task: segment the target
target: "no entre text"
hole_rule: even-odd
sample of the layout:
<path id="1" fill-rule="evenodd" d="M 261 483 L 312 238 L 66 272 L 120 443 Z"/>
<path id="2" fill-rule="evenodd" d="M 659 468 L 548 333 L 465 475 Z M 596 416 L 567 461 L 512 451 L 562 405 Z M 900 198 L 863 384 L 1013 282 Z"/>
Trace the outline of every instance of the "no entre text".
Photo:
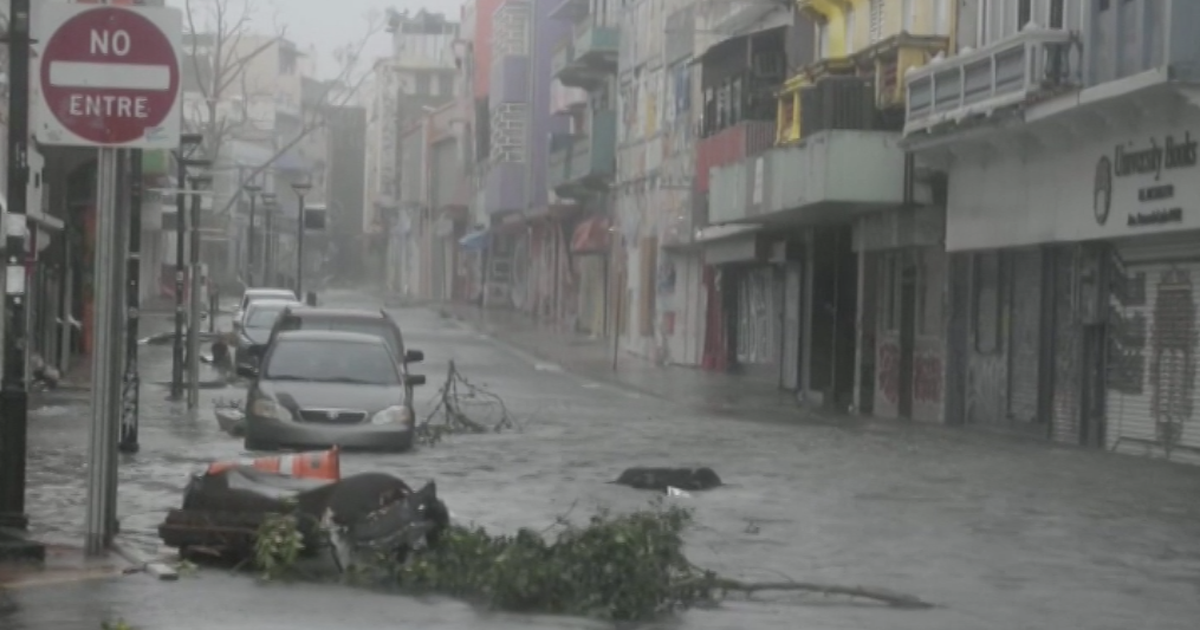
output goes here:
<path id="1" fill-rule="evenodd" d="M 71 94 L 69 102 L 69 114 L 73 116 L 102 116 L 108 118 L 122 118 L 145 119 L 149 117 L 147 97 L 138 96 L 96 95 Z"/>

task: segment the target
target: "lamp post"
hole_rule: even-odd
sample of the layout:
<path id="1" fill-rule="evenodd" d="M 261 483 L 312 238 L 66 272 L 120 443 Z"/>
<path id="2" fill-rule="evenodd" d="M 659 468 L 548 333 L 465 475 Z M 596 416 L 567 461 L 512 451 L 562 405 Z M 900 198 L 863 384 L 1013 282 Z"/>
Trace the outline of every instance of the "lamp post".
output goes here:
<path id="1" fill-rule="evenodd" d="M 255 277 L 258 267 L 255 255 L 256 254 L 255 241 L 256 198 L 262 187 L 253 183 L 248 183 L 243 186 L 243 190 L 249 194 L 250 202 L 247 254 L 247 282 L 251 285 L 255 285 Z"/>
<path id="2" fill-rule="evenodd" d="M 262 284 L 268 286 L 273 285 L 274 249 L 274 236 L 273 218 L 278 206 L 276 193 L 263 191 L 261 195 L 265 225 L 263 243 L 260 254 L 261 266 L 255 261 L 256 267 L 262 270 Z"/>
<path id="3" fill-rule="evenodd" d="M 302 294 L 303 272 L 303 264 L 304 260 L 303 256 L 305 227 L 304 219 L 305 211 L 305 194 L 310 190 L 312 186 L 308 180 L 293 183 L 292 187 L 298 198 L 297 233 L 297 261 L 295 285 L 295 293 L 299 299 Z"/>
<path id="4" fill-rule="evenodd" d="M 200 295 L 202 288 L 199 270 L 201 237 L 200 230 L 201 192 L 211 184 L 213 178 L 208 175 L 197 175 L 189 178 L 192 191 L 191 213 L 188 221 L 190 240 L 189 248 L 190 268 L 190 304 L 187 337 L 187 368 L 189 376 L 189 385 L 187 404 L 189 410 L 194 410 L 198 405 L 199 381 L 199 323 L 201 307 Z"/>
<path id="5" fill-rule="evenodd" d="M 175 314 L 175 325 L 172 356 L 171 398 L 178 401 L 183 395 L 184 345 L 184 330 L 185 314 L 184 301 L 186 261 L 185 257 L 186 197 L 188 193 L 186 186 L 188 167 L 207 167 L 211 162 L 192 157 L 203 142 L 203 136 L 199 134 L 181 134 L 180 147 L 174 154 L 176 165 L 176 199 Z"/>

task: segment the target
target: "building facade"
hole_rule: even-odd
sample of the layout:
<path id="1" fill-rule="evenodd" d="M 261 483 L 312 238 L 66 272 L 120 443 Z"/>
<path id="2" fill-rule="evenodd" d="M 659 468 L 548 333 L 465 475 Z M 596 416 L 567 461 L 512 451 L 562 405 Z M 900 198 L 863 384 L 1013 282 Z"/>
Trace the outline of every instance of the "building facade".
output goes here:
<path id="1" fill-rule="evenodd" d="M 960 53 L 909 75 L 905 140 L 923 164 L 947 176 L 946 249 L 950 251 L 948 317 L 947 416 L 963 424 L 1030 433 L 1061 442 L 1191 462 L 1200 462 L 1200 434 L 1193 428 L 1196 409 L 1197 298 L 1193 288 L 1200 274 L 1200 221 L 1194 213 L 1197 113 L 1189 83 L 1195 80 L 1196 52 L 1182 29 L 1200 19 L 1200 5 L 1173 1 L 1084 2 L 995 0 L 973 4 L 958 17 Z M 995 64 L 995 72 L 979 74 L 981 64 Z"/>

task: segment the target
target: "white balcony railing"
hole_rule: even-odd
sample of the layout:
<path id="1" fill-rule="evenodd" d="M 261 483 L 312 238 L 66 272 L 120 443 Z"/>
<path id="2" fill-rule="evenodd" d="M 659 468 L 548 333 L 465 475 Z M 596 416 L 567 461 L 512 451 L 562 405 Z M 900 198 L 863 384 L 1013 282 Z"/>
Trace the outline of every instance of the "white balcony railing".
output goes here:
<path id="1" fill-rule="evenodd" d="M 1030 26 L 1019 33 L 978 50 L 967 50 L 950 58 L 935 59 L 925 66 L 908 70 L 905 77 L 907 92 L 905 135 L 951 121 L 960 121 L 976 114 L 988 114 L 997 109 L 1022 103 L 1039 93 L 1080 83 L 1079 56 L 1072 50 L 1079 38 L 1073 32 L 1057 29 L 1047 29 Z"/>

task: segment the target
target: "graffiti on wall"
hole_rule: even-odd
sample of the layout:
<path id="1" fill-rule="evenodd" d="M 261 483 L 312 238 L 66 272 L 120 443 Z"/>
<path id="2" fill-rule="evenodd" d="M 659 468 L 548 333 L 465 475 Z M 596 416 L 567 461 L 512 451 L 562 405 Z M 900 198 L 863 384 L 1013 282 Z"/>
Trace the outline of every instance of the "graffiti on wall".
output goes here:
<path id="1" fill-rule="evenodd" d="M 943 388 L 943 365 L 940 353 L 933 351 L 915 352 L 913 359 L 912 372 L 912 390 L 914 403 L 936 403 L 941 401 Z M 901 354 L 898 344 L 894 342 L 886 342 L 879 345 L 877 370 L 878 390 L 887 402 L 893 405 L 899 402 Z"/>
<path id="2" fill-rule="evenodd" d="M 1150 381 L 1152 385 L 1151 406 L 1160 443 L 1169 448 L 1181 440 L 1185 423 L 1191 419 L 1194 408 L 1196 369 L 1195 355 L 1197 338 L 1196 311 L 1192 281 L 1189 271 L 1181 268 L 1172 268 L 1162 273 L 1157 287 L 1153 312 L 1153 334 L 1150 345 Z"/>
<path id="3" fill-rule="evenodd" d="M 1141 307 L 1146 305 L 1146 274 L 1142 272 L 1129 274 L 1118 260 L 1114 260 L 1112 278 L 1110 286 L 1110 304 L 1107 340 L 1108 367 L 1107 386 L 1111 390 L 1127 394 L 1142 394 L 1145 378 L 1146 362 L 1144 354 L 1149 323 Z"/>
<path id="4" fill-rule="evenodd" d="M 878 350 L 877 376 L 878 382 L 878 391 L 888 403 L 894 405 L 898 403 L 900 386 L 900 353 L 898 345 L 893 342 L 887 342 L 879 345 Z"/>

